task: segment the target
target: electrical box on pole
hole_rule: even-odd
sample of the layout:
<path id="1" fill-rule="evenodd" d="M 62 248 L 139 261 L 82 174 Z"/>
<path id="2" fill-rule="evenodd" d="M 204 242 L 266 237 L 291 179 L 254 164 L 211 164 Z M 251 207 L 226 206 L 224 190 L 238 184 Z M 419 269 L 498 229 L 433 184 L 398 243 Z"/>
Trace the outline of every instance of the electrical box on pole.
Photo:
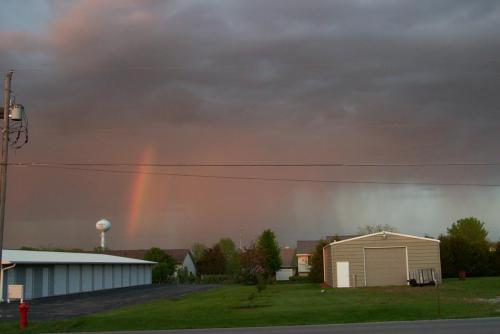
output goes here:
<path id="1" fill-rule="evenodd" d="M 10 119 L 13 121 L 21 121 L 23 118 L 24 110 L 24 106 L 19 104 L 15 104 L 11 109 L 10 115 Z"/>

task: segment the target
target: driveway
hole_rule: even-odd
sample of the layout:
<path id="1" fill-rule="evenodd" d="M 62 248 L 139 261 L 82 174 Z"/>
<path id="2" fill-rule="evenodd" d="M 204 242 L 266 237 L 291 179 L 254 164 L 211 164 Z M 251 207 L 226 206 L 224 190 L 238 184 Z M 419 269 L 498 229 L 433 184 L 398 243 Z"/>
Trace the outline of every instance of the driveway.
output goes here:
<path id="1" fill-rule="evenodd" d="M 216 287 L 216 285 L 146 285 L 141 286 L 104 290 L 84 293 L 35 299 L 28 302 L 30 306 L 29 315 L 29 319 L 35 321 L 60 320 L 78 316 L 91 314 L 110 310 L 124 306 L 143 303 L 149 301 L 161 299 L 170 299 L 191 293 Z M 10 303 L 12 304 L 0 303 L 0 320 L 14 320 L 18 319 L 18 303 Z"/>

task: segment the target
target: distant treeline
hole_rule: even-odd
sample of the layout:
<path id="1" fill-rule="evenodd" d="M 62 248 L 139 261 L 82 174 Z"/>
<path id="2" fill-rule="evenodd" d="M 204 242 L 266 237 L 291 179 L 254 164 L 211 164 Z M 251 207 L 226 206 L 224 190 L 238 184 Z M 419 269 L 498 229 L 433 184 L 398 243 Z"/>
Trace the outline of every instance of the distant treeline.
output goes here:
<path id="1" fill-rule="evenodd" d="M 19 248 L 20 250 L 33 251 L 43 251 L 62 252 L 67 252 L 84 253 L 89 252 L 79 248 L 70 248 L 50 247 L 37 247 L 23 246 Z"/>

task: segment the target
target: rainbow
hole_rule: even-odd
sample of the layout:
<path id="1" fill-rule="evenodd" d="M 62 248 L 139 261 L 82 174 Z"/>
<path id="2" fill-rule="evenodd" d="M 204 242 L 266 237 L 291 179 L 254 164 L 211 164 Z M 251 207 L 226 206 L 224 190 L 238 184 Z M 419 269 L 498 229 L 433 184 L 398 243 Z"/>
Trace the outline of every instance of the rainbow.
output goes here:
<path id="1" fill-rule="evenodd" d="M 138 173 L 135 177 L 133 181 L 130 197 L 129 204 L 129 212 L 128 217 L 129 217 L 126 230 L 126 233 L 129 240 L 132 239 L 136 232 L 139 224 L 139 216 L 144 203 L 144 195 L 146 187 L 148 182 L 149 176 L 146 172 L 148 171 L 148 167 L 141 164 L 151 164 L 153 161 L 153 150 L 151 146 L 149 146 L 144 149 L 141 156 L 140 163 L 141 165 L 137 171 Z"/>

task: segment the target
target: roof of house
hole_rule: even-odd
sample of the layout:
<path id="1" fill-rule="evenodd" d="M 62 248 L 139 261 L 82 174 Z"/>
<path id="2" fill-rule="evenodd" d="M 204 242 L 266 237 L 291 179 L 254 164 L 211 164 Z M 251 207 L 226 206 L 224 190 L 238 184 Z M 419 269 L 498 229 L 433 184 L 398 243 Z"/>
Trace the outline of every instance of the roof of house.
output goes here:
<path id="1" fill-rule="evenodd" d="M 9 250 L 3 250 L 2 255 L 2 264 L 6 264 L 15 263 L 19 264 L 23 263 L 66 264 L 155 264 L 155 262 L 140 260 L 133 258 L 122 257 L 105 254 L 83 253 L 64 252 L 46 251 Z"/>
<path id="2" fill-rule="evenodd" d="M 313 254 L 316 247 L 320 241 L 321 240 L 297 240 L 296 254 Z"/>
<path id="3" fill-rule="evenodd" d="M 281 267 L 283 268 L 287 268 L 296 267 L 295 253 L 295 249 L 293 248 L 288 247 L 284 247 L 280 249 L 280 256 L 282 260 L 282 264 Z"/>
<path id="4" fill-rule="evenodd" d="M 138 250 L 111 250 L 105 251 L 109 254 L 128 257 L 138 259 L 143 259 L 148 251 L 144 249 L 140 249 Z M 162 249 L 163 251 L 174 259 L 177 264 L 182 264 L 187 255 L 191 255 L 189 249 Z"/>
<path id="5" fill-rule="evenodd" d="M 297 243 L 296 254 L 313 254 L 317 245 L 319 244 L 320 240 L 298 240 Z M 326 236 L 325 240 L 330 243 L 334 241 L 340 241 L 350 239 L 356 237 L 358 237 L 358 235 L 336 235 L 332 236 Z"/>

